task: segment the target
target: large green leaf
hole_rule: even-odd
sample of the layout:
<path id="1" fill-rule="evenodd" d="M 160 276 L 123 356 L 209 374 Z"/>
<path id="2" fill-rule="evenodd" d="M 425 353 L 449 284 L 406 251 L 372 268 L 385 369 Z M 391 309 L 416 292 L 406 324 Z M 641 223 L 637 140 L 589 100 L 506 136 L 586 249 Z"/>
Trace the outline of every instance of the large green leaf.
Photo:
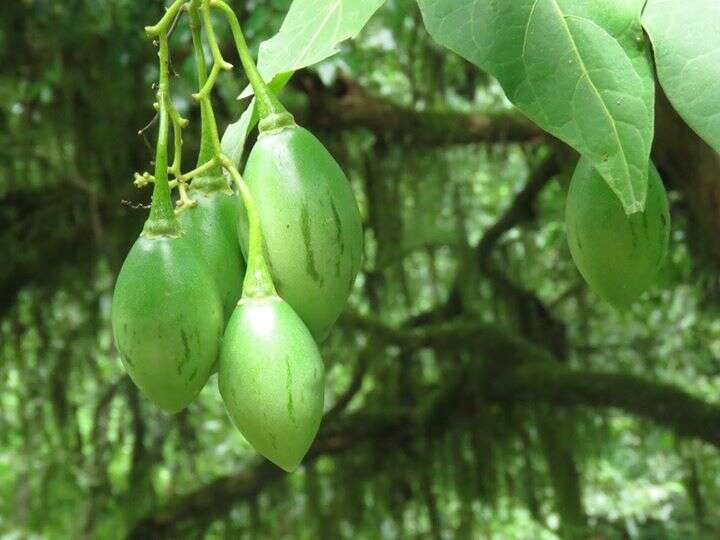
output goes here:
<path id="1" fill-rule="evenodd" d="M 258 56 L 258 67 L 265 80 L 270 80 L 280 74 L 292 72 L 317 63 L 335 54 L 338 50 L 338 45 L 344 41 L 355 37 L 385 0 L 294 0 L 278 33 L 270 39 L 261 44 Z M 243 98 L 253 92 L 248 87 L 242 94 Z"/>
<path id="2" fill-rule="evenodd" d="M 658 74 L 662 87 L 675 108 L 691 127 L 715 149 L 720 152 L 720 0 L 649 0 L 643 14 L 643 23 L 653 43 Z"/>
<path id="3" fill-rule="evenodd" d="M 356 36 L 385 0 L 294 0 L 277 34 L 261 44 L 258 59 L 258 67 L 265 81 L 270 81 L 270 88 L 275 92 L 279 92 L 287 83 L 295 71 L 321 61 L 335 54 L 340 43 Z M 222 138 L 222 151 L 236 163 L 240 162 L 247 137 L 258 121 L 254 99 L 236 123 L 229 125 Z M 240 97 L 252 96 L 252 89 L 248 86 Z"/>
<path id="4" fill-rule="evenodd" d="M 564 141 L 589 158 L 620 199 L 628 213 L 643 210 L 645 202 L 650 152 L 654 130 L 654 86 L 648 46 L 644 40 L 640 20 L 644 0 L 418 0 L 427 29 L 436 40 L 495 76 L 512 102 L 541 127 Z"/>

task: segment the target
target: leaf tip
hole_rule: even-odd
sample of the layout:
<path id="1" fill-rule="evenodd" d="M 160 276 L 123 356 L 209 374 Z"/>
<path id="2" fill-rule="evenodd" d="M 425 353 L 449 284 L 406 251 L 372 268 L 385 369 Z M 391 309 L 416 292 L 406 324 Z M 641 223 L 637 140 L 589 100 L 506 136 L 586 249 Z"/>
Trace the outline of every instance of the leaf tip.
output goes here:
<path id="1" fill-rule="evenodd" d="M 626 215 L 630 216 L 636 213 L 640 213 L 644 211 L 644 203 L 638 200 L 628 203 L 624 203 L 624 207 Z"/>

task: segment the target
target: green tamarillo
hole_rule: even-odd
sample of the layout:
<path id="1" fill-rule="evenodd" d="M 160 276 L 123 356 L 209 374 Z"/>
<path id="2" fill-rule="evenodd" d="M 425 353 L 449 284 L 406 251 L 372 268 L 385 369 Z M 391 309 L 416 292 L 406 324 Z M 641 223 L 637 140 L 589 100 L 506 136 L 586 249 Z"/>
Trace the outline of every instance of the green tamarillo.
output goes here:
<path id="1" fill-rule="evenodd" d="M 343 310 L 361 264 L 363 238 L 361 220 L 352 188 L 341 168 L 320 141 L 307 130 L 291 122 L 269 130 L 261 132 L 249 155 L 244 175 L 260 216 L 267 259 L 278 293 L 298 314 L 318 341 L 323 340 Z M 241 218 L 239 230 L 243 250 L 247 254 L 248 223 Z"/>
<path id="2" fill-rule="evenodd" d="M 221 298 L 226 322 L 240 299 L 245 271 L 245 264 L 237 237 L 237 228 L 239 209 L 237 196 L 229 187 L 225 178 L 219 174 L 214 176 L 200 177 L 193 180 L 189 193 L 197 205 L 180 214 L 179 220 L 186 238 L 196 249 L 210 270 Z"/>
<path id="3" fill-rule="evenodd" d="M 182 410 L 194 399 L 207 382 L 211 369 L 217 360 L 223 328 L 222 302 L 213 276 L 188 237 L 184 235 L 174 212 L 170 193 L 167 152 L 171 105 L 169 76 L 169 48 L 167 32 L 158 33 L 160 79 L 157 97 L 159 120 L 158 138 L 156 147 L 154 185 L 150 214 L 142 233 L 129 252 L 118 276 L 113 294 L 111 320 L 114 339 L 124 367 L 135 384 L 162 409 L 172 413 Z"/>
<path id="4" fill-rule="evenodd" d="M 295 470 L 308 450 L 317 432 L 322 417 L 324 400 L 324 366 L 315 339 L 303 321 L 289 304 L 278 296 L 266 259 L 258 207 L 249 188 L 232 166 L 230 172 L 237 185 L 244 204 L 248 227 L 248 262 L 242 297 L 228 323 L 225 333 L 219 362 L 218 381 L 219 389 L 229 415 L 234 423 L 254 448 L 271 461 L 289 472 Z"/>
<path id="5" fill-rule="evenodd" d="M 193 400 L 206 383 L 218 355 L 223 327 L 223 309 L 215 281 L 188 238 L 173 232 L 169 234 L 144 234 L 139 237 L 128 254 L 118 277 L 113 296 L 111 320 L 115 342 L 125 368 L 133 381 L 149 399 L 166 411 L 173 413 L 182 410 Z"/>
<path id="6" fill-rule="evenodd" d="M 314 338 L 290 305 L 275 295 L 255 298 L 243 298 L 232 315 L 225 332 L 219 365 L 218 378 L 219 389 L 227 411 L 233 422 L 252 446 L 265 457 L 289 473 L 295 470 L 308 450 L 318 430 L 322 416 L 324 400 L 324 366 Z"/>
<path id="7" fill-rule="evenodd" d="M 577 267 L 592 289 L 610 304 L 621 310 L 627 309 L 653 282 L 664 260 L 668 246 L 670 230 L 670 219 L 667 196 L 661 179 L 655 167 L 651 162 L 645 211 L 627 215 L 617 197 L 602 177 L 586 158 L 581 158 L 571 182 L 566 205 L 566 225 L 568 241 L 571 253 Z"/>

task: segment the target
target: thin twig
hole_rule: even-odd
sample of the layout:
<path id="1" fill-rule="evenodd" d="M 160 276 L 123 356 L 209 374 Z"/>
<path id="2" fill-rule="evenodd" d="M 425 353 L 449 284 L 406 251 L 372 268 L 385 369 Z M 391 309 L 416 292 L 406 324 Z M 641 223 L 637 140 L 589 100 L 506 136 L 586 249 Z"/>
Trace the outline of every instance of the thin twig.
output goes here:
<path id="1" fill-rule="evenodd" d="M 175 15 L 175 16 L 167 32 L 167 37 L 170 38 L 174 32 L 176 28 L 178 22 L 185 10 L 184 9 L 180 9 Z"/>
<path id="2" fill-rule="evenodd" d="M 130 201 L 126 200 L 122 199 L 124 200 L 121 200 L 121 205 L 126 206 L 130 208 L 135 210 L 142 209 L 150 209 L 152 205 L 148 205 L 140 203 L 134 203 Z"/>

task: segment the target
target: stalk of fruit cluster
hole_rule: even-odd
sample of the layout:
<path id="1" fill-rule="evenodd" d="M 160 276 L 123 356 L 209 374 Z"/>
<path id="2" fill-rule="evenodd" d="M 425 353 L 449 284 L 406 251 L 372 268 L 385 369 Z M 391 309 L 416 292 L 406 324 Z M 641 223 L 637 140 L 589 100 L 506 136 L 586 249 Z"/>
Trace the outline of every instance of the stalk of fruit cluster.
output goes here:
<path id="1" fill-rule="evenodd" d="M 167 35 L 162 32 L 159 36 L 159 50 L 160 80 L 157 95 L 157 102 L 159 118 L 159 128 L 156 148 L 154 184 L 150 214 L 149 218 L 145 225 L 144 234 L 179 234 L 179 225 L 175 216 L 170 194 L 170 189 L 168 175 L 168 144 L 169 116 L 168 112 L 169 88 L 169 49 Z"/>
<path id="2" fill-rule="evenodd" d="M 260 127 L 261 132 L 294 125 L 293 117 L 269 88 L 263 79 L 253 59 L 248 47 L 237 16 L 229 5 L 222 0 L 209 0 L 212 7 L 216 7 L 224 13 L 228 19 L 236 46 L 243 68 L 257 98 L 257 103 L 260 120 Z"/>

